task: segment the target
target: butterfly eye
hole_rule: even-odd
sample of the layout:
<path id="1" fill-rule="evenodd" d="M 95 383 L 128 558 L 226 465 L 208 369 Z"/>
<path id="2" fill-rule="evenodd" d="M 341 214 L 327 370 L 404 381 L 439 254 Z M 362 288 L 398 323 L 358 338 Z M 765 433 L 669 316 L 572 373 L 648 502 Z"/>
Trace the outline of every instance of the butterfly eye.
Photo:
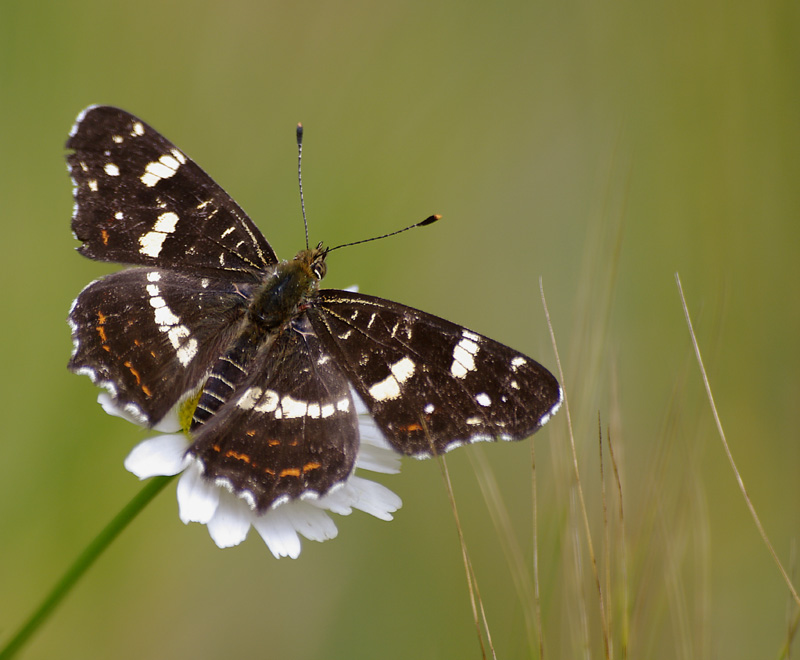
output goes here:
<path id="1" fill-rule="evenodd" d="M 319 280 L 323 279 L 326 273 L 326 265 L 324 261 L 317 261 L 311 265 L 311 269 L 314 276 Z"/>

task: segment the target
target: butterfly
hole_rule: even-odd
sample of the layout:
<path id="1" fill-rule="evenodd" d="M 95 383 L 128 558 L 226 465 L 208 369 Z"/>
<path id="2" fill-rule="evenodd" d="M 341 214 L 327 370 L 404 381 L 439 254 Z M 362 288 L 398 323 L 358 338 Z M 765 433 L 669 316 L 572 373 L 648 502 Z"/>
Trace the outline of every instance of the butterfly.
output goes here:
<path id="1" fill-rule="evenodd" d="M 235 201 L 183 152 L 139 118 L 115 107 L 91 106 L 79 116 L 69 136 L 67 161 L 74 185 L 73 231 L 86 258 L 132 266 L 94 281 L 81 291 L 68 313 L 75 348 L 68 367 L 108 389 L 115 403 L 142 423 L 153 426 L 180 402 L 192 401 L 189 455 L 201 463 L 203 477 L 229 489 L 261 513 L 289 500 L 322 496 L 346 480 L 353 470 L 359 445 L 356 405 L 362 402 L 390 447 L 402 454 L 420 458 L 440 454 L 466 443 L 488 440 L 521 440 L 539 429 L 559 408 L 563 396 L 555 376 L 531 358 L 455 323 L 389 300 L 345 290 L 321 289 L 329 250 L 321 245 L 301 250 L 292 260 L 280 261 L 261 232 Z"/>

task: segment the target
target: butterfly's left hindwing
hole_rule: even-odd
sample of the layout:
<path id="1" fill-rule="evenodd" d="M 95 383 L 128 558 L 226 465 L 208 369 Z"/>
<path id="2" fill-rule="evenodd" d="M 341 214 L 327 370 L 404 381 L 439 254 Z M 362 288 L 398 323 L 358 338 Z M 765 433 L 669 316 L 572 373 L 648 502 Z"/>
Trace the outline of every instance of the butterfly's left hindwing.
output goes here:
<path id="1" fill-rule="evenodd" d="M 69 367 L 72 371 L 89 375 L 95 383 L 108 388 L 116 402 L 143 422 L 152 425 L 160 421 L 181 396 L 198 385 L 205 376 L 210 365 L 233 337 L 246 308 L 242 287 L 217 278 L 201 278 L 166 270 L 136 268 L 113 273 L 87 286 L 74 302 L 68 318 L 73 332 L 74 351 Z"/>
<path id="2" fill-rule="evenodd" d="M 545 423 L 561 404 L 561 389 L 552 374 L 530 358 L 499 343 L 441 318 L 383 299 L 345 291 L 321 290 L 308 314 L 319 338 L 346 374 L 391 445 L 400 452 L 420 457 L 441 453 L 467 442 L 498 439 L 518 440 L 530 435 Z"/>

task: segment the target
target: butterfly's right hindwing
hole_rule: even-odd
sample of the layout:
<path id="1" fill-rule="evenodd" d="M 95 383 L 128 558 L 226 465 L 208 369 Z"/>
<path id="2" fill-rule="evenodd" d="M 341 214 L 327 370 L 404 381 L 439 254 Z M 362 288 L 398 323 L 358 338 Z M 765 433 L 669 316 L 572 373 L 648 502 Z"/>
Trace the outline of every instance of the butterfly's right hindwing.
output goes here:
<path id="1" fill-rule="evenodd" d="M 193 431 L 195 440 L 188 452 L 202 462 L 205 477 L 232 490 L 249 501 L 254 508 L 263 511 L 287 499 L 322 496 L 346 480 L 353 470 L 359 445 L 357 417 L 347 378 L 323 348 L 306 318 L 300 316 L 288 327 L 265 340 L 252 332 L 244 332 L 215 365 L 198 404 Z"/>

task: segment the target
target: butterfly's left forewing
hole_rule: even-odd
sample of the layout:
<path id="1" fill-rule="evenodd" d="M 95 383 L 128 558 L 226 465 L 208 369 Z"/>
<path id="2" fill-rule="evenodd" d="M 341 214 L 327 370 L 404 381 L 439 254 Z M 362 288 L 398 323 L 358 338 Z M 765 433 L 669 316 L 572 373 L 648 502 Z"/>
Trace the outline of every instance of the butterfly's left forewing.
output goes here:
<path id="1" fill-rule="evenodd" d="M 346 374 L 391 445 L 400 452 L 420 457 L 442 453 L 462 444 L 482 440 L 520 440 L 538 430 L 558 408 L 561 402 L 561 388 L 550 372 L 530 358 L 504 345 L 438 317 L 384 299 L 336 290 L 321 290 L 308 314 L 312 324 L 322 342 Z"/>
<path id="2" fill-rule="evenodd" d="M 66 157 L 74 184 L 75 209 L 72 222 L 73 233 L 84 243 L 78 249 L 83 255 L 97 260 L 219 274 L 235 280 L 252 280 L 263 267 L 277 262 L 275 254 L 262 234 L 235 201 L 195 163 L 163 136 L 138 118 L 120 109 L 107 106 L 92 106 L 84 111 L 76 122 L 66 146 L 74 152 Z"/>

